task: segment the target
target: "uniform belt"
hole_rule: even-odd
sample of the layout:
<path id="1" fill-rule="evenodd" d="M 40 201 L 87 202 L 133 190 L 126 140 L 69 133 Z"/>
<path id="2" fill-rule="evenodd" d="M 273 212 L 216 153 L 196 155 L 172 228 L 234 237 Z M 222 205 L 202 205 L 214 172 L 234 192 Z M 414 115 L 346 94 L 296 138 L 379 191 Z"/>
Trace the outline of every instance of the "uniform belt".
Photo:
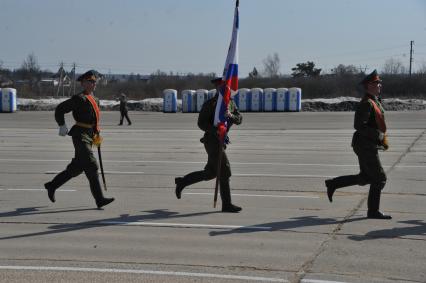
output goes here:
<path id="1" fill-rule="evenodd" d="M 94 124 L 89 124 L 80 122 L 76 122 L 75 126 L 76 125 L 84 128 L 90 129 L 94 127 Z"/>

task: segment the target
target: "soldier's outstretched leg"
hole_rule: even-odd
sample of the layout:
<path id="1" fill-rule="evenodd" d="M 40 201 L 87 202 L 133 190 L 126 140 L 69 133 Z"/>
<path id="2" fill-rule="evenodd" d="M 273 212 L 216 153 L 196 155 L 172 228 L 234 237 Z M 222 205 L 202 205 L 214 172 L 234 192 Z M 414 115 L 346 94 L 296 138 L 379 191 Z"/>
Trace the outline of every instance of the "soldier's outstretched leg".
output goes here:
<path id="1" fill-rule="evenodd" d="M 181 198 L 181 194 L 183 190 L 185 187 L 201 181 L 206 180 L 205 173 L 204 169 L 200 171 L 196 171 L 188 174 L 183 177 L 179 177 L 175 178 L 176 189 L 175 190 L 176 197 L 179 199 Z"/>
<path id="2" fill-rule="evenodd" d="M 128 112 L 125 112 L 125 117 L 129 126 L 132 124 L 132 123 L 128 115 Z"/>
<path id="3" fill-rule="evenodd" d="M 103 195 L 101 187 L 99 180 L 98 172 L 94 170 L 86 170 L 85 173 L 89 181 L 91 193 L 95 199 L 97 207 L 100 208 L 114 201 L 114 198 L 105 198 Z"/>
<path id="4" fill-rule="evenodd" d="M 123 125 L 123 121 L 124 117 L 123 112 L 120 111 L 120 121 L 118 125 Z"/>
<path id="5" fill-rule="evenodd" d="M 55 176 L 53 180 L 44 184 L 45 189 L 48 191 L 48 196 L 51 201 L 51 202 L 55 202 L 55 191 L 64 184 L 70 180 L 70 179 L 79 175 L 82 173 L 82 170 L 78 168 L 78 167 L 74 159 L 73 160 L 69 165 L 68 165 L 66 169 Z"/>
<path id="6" fill-rule="evenodd" d="M 236 213 L 242 210 L 242 208 L 233 204 L 232 203 L 231 198 L 230 185 L 229 178 L 225 178 L 220 180 L 220 192 L 222 203 L 222 212 L 227 212 Z"/>
<path id="7" fill-rule="evenodd" d="M 360 178 L 359 174 L 355 175 L 350 175 L 342 176 L 331 179 L 325 180 L 325 184 L 327 188 L 327 195 L 330 202 L 332 202 L 332 198 L 335 191 L 339 188 L 355 185 L 359 184 L 359 180 Z"/>
<path id="8" fill-rule="evenodd" d="M 368 198 L 368 207 L 367 218 L 378 219 L 392 219 L 391 215 L 386 215 L 382 213 L 379 211 L 380 203 L 381 191 L 384 187 L 384 183 L 372 183 L 370 187 Z"/>

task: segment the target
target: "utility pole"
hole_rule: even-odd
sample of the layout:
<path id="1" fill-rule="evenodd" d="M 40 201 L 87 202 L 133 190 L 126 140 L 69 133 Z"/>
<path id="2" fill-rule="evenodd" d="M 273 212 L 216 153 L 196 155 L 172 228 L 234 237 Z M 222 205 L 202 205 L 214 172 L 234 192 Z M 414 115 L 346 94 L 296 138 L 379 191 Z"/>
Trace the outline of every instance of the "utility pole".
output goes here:
<path id="1" fill-rule="evenodd" d="M 73 95 L 75 95 L 76 79 L 76 63 L 73 63 L 73 76 L 72 80 L 73 86 Z"/>
<path id="2" fill-rule="evenodd" d="M 413 47 L 414 41 L 410 41 L 410 57 L 409 70 L 409 74 L 410 78 L 412 74 L 412 70 L 413 54 Z"/>

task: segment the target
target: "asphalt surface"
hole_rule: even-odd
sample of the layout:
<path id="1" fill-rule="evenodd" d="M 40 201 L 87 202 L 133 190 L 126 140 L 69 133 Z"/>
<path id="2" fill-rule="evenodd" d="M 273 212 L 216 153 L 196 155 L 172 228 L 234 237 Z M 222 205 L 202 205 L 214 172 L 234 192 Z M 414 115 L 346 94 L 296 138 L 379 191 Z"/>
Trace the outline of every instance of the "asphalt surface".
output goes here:
<path id="1" fill-rule="evenodd" d="M 186 188 L 180 201 L 174 196 L 174 178 L 204 167 L 206 155 L 199 139 L 203 134 L 196 126 L 197 114 L 174 114 L 130 112 L 133 126 L 118 126 L 119 112 L 103 112 L 102 121 L 104 141 L 102 148 L 108 188 L 104 195 L 116 197 L 116 201 L 101 210 L 96 209 L 84 174 L 73 179 L 56 192 L 56 203 L 49 202 L 43 185 L 66 167 L 74 154 L 70 137 L 60 137 L 52 112 L 0 113 L 0 282 L 303 282 L 307 283 L 334 282 L 426 282 L 426 173 L 426 143 L 425 130 L 426 112 L 386 112 L 389 131 L 390 150 L 379 154 L 389 179 L 382 196 L 381 210 L 393 216 L 390 221 L 366 219 L 367 187 L 349 187 L 336 192 L 333 203 L 329 203 L 325 193 L 324 180 L 332 176 L 358 173 L 357 159 L 350 146 L 354 113 L 243 113 L 243 124 L 232 128 L 230 136 L 232 144 L 227 149 L 232 168 L 231 184 L 234 203 L 244 208 L 239 214 L 220 213 L 220 207 L 213 208 L 213 181 L 198 183 Z M 67 125 L 72 126 L 72 116 L 67 115 Z"/>

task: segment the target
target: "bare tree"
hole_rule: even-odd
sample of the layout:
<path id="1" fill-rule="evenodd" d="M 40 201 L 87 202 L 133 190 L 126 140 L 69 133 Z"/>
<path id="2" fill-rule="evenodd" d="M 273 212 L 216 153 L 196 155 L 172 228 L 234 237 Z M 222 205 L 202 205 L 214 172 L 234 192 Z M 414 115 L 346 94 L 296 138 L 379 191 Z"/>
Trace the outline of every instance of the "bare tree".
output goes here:
<path id="1" fill-rule="evenodd" d="M 406 73 L 406 68 L 400 60 L 392 58 L 386 60 L 384 65 L 383 72 L 386 74 L 401 74 Z"/>
<path id="2" fill-rule="evenodd" d="M 34 81 L 35 80 L 39 77 L 40 73 L 40 67 L 37 62 L 37 59 L 34 53 L 30 53 L 27 57 L 22 64 L 20 70 L 19 68 L 18 72 L 23 79 L 26 79 L 30 81 Z"/>
<path id="3" fill-rule="evenodd" d="M 39 72 L 40 70 L 40 68 L 38 64 L 37 59 L 34 53 L 32 53 L 28 55 L 26 61 L 25 59 L 21 67 L 21 68 L 30 72 Z"/>
<path id="4" fill-rule="evenodd" d="M 354 75 L 359 73 L 359 72 L 356 66 L 352 65 L 347 65 L 339 64 L 338 66 L 332 69 L 332 73 L 339 76 L 346 75 Z"/>
<path id="5" fill-rule="evenodd" d="M 264 68 L 264 69 L 263 73 L 265 77 L 273 78 L 279 76 L 280 62 L 279 54 L 275 53 L 272 55 L 268 55 L 267 58 L 263 60 Z"/>

